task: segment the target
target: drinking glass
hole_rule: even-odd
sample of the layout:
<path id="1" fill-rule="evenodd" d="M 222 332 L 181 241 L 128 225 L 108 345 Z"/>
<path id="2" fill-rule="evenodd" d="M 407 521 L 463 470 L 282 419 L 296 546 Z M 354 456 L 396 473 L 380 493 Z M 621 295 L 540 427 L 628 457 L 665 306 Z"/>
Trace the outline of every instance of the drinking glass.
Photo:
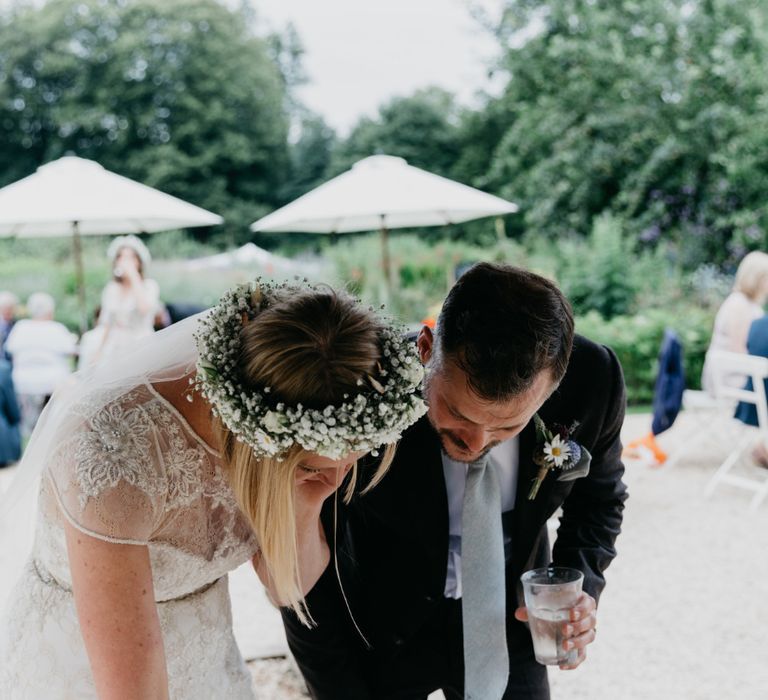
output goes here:
<path id="1" fill-rule="evenodd" d="M 569 611 L 578 601 L 582 590 L 583 572 L 572 568 L 552 566 L 530 570 L 524 573 L 521 578 L 532 637 L 535 657 L 538 662 L 545 665 L 570 665 L 576 661 L 578 649 L 564 650 L 563 643 L 565 638 L 562 632 L 564 624 L 569 621 Z"/>

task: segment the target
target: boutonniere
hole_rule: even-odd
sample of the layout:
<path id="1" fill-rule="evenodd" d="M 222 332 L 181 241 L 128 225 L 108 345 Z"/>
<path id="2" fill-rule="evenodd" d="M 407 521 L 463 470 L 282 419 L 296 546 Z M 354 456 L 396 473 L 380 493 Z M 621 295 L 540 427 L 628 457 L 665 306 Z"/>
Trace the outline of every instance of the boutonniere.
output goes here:
<path id="1" fill-rule="evenodd" d="M 571 439 L 572 434 L 579 424 L 575 420 L 569 427 L 560 425 L 553 425 L 551 429 L 547 427 L 539 415 L 535 414 L 533 418 L 537 437 L 537 446 L 534 452 L 533 461 L 540 467 L 528 495 L 529 500 L 535 499 L 541 485 L 550 470 L 556 469 L 560 471 L 559 480 L 567 481 L 582 477 L 588 473 L 591 460 L 591 455 L 583 446 Z"/>

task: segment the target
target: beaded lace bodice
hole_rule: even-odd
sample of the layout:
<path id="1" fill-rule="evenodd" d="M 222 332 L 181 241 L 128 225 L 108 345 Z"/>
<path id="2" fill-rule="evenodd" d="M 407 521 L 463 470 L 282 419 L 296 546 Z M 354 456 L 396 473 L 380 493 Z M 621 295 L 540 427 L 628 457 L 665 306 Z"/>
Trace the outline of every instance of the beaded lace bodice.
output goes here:
<path id="1" fill-rule="evenodd" d="M 161 601 L 182 597 L 206 586 L 253 556 L 257 548 L 253 534 L 239 508 L 225 477 L 218 453 L 203 442 L 193 431 L 181 414 L 148 383 L 116 396 L 89 396 L 71 408 L 82 420 L 77 428 L 60 437 L 41 489 L 40 512 L 34 556 L 62 586 L 69 587 L 70 577 L 61 518 L 65 518 L 81 531 L 107 541 L 147 545 L 150 551 L 156 600 Z"/>

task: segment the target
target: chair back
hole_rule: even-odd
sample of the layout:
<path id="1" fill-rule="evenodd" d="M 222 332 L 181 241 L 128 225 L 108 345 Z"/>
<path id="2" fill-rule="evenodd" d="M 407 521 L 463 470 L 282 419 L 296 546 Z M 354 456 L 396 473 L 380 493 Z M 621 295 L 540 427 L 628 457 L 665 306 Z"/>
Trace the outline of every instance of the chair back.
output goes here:
<path id="1" fill-rule="evenodd" d="M 719 398 L 741 401 L 755 405 L 757 412 L 759 429 L 768 433 L 768 404 L 766 400 L 765 381 L 768 377 L 768 358 L 741 353 L 717 350 L 711 352 L 711 359 L 713 370 L 714 394 Z M 747 388 L 747 383 L 742 387 L 736 387 L 728 383 L 727 379 L 735 375 L 745 375 L 751 379 L 751 388 Z"/>

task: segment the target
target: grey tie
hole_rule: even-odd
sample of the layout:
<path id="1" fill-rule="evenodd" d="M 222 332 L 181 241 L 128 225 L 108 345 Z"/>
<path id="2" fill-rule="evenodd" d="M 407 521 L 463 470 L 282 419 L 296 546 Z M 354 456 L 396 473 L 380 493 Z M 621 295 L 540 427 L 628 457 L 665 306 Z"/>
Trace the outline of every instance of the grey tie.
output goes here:
<path id="1" fill-rule="evenodd" d="M 500 700 L 507 685 L 509 665 L 506 638 L 505 564 L 501 508 L 501 498 L 498 476 L 487 456 L 481 460 L 469 465 L 462 509 L 462 534 L 461 557 L 462 579 L 462 604 L 466 700 Z"/>

